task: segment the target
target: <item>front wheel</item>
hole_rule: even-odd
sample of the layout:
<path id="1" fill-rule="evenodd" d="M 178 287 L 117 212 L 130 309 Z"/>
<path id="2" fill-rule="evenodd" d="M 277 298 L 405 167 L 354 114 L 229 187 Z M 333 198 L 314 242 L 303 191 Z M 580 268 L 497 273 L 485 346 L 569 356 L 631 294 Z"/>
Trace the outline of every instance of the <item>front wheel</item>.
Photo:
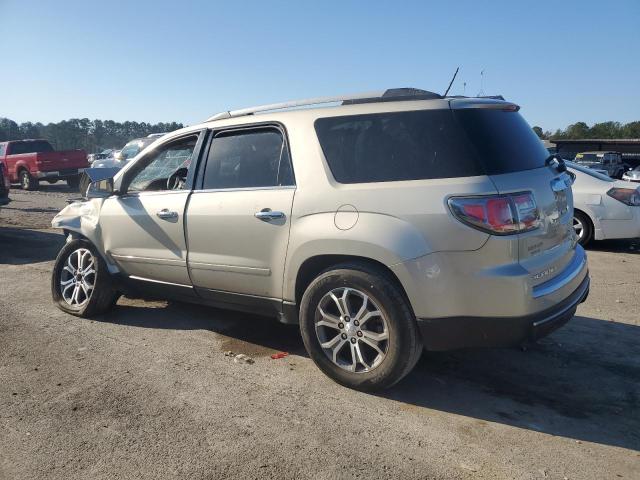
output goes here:
<path id="1" fill-rule="evenodd" d="M 53 301 L 60 309 L 68 313 L 85 318 L 104 313 L 112 308 L 119 296 L 105 263 L 88 241 L 80 239 L 67 243 L 61 250 L 56 259 L 51 279 L 51 288 Z"/>
<path id="2" fill-rule="evenodd" d="M 342 385 L 359 390 L 370 391 L 391 387 L 409 373 L 419 358 L 422 351 L 421 339 L 412 310 L 396 283 L 383 272 L 363 264 L 346 264 L 337 266 L 319 275 L 309 286 L 303 296 L 300 308 L 300 327 L 303 340 L 310 357 L 325 374 Z"/>

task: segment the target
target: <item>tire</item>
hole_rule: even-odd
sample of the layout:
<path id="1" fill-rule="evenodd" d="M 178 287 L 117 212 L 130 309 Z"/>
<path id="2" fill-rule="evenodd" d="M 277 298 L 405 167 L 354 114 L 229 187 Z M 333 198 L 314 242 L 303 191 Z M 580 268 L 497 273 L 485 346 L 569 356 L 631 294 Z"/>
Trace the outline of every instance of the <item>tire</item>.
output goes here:
<path id="1" fill-rule="evenodd" d="M 39 182 L 37 178 L 33 177 L 27 170 L 21 170 L 19 174 L 19 178 L 20 184 L 23 190 L 34 191 L 32 190 L 37 190 L 39 186 Z"/>
<path id="2" fill-rule="evenodd" d="M 87 318 L 105 313 L 113 307 L 119 296 L 112 278 L 104 262 L 91 243 L 86 240 L 78 239 L 65 244 L 57 256 L 51 278 L 51 290 L 54 303 L 63 311 L 80 317 Z M 81 273 L 77 268 L 80 263 L 85 272 L 93 269 L 93 273 Z M 80 275 L 76 280 L 70 280 L 74 278 L 73 272 Z M 78 255 L 83 258 L 81 262 Z M 87 288 L 92 284 L 93 288 Z"/>
<path id="3" fill-rule="evenodd" d="M 79 188 L 80 180 L 78 176 L 74 176 L 76 177 L 68 177 L 66 180 L 66 182 L 69 187 L 73 189 L 77 189 Z"/>
<path id="4" fill-rule="evenodd" d="M 573 226 L 575 232 L 578 237 L 578 242 L 581 246 L 585 247 L 593 240 L 593 236 L 594 230 L 593 225 L 589 217 L 584 213 L 578 210 L 574 211 Z"/>
<path id="5" fill-rule="evenodd" d="M 364 264 L 340 264 L 321 274 L 313 280 L 304 293 L 300 307 L 300 327 L 304 345 L 311 358 L 325 374 L 341 385 L 363 391 L 373 391 L 391 387 L 411 371 L 422 354 L 422 343 L 413 312 L 403 293 L 393 280 L 383 271 Z M 338 305 L 346 291 L 349 316 L 341 315 Z M 363 295 L 367 297 L 366 308 L 362 309 L 365 302 Z M 378 346 L 378 350 L 372 349 L 372 343 Z M 366 315 L 377 310 L 380 314 Z M 358 320 L 366 319 L 360 325 Z"/>
<path id="6" fill-rule="evenodd" d="M 53 184 L 57 183 L 58 180 L 48 180 L 46 181 L 50 184 Z"/>
<path id="7" fill-rule="evenodd" d="M 90 179 L 87 174 L 82 174 L 79 180 L 79 184 L 78 188 L 80 193 L 83 195 L 82 196 L 86 197 L 91 181 L 90 183 Z"/>

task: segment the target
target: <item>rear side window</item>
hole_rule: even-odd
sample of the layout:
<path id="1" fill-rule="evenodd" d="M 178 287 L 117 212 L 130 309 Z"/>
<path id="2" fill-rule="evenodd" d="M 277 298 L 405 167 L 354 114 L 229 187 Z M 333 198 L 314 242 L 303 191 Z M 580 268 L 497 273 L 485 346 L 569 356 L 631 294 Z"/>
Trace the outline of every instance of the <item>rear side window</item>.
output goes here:
<path id="1" fill-rule="evenodd" d="M 280 130 L 273 128 L 266 128 L 257 130 L 223 132 L 214 137 L 209 153 L 204 176 L 203 189 L 250 188 L 293 185 L 292 171 L 287 147 L 283 135 Z"/>
<path id="2" fill-rule="evenodd" d="M 4 156 L 5 154 L 6 148 L 6 144 L 0 144 L 0 156 Z"/>
<path id="3" fill-rule="evenodd" d="M 544 167 L 549 154 L 542 143 L 532 129 L 519 113 L 498 109 L 476 108 L 456 109 L 454 114 L 467 135 L 468 141 L 472 144 L 485 168 L 487 174 L 494 175 Z"/>
<path id="4" fill-rule="evenodd" d="M 32 153 L 53 152 L 53 147 L 46 141 L 21 141 L 19 142 L 15 142 L 11 144 L 10 153 L 11 155 Z"/>
<path id="5" fill-rule="evenodd" d="M 359 183 L 461 177 L 480 175 L 484 173 L 473 151 L 464 139 L 464 135 L 450 110 L 423 110 L 407 112 L 397 112 L 324 118 L 316 120 L 315 127 L 320 143 L 334 178 L 341 183 Z"/>

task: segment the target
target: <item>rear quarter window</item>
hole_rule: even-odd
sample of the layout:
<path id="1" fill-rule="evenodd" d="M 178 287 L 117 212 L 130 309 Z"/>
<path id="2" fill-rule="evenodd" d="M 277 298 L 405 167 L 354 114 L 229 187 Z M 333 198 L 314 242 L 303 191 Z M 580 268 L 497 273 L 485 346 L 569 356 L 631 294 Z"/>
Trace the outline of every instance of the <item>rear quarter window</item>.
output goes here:
<path id="1" fill-rule="evenodd" d="M 469 144 L 464 141 L 465 136 L 450 110 L 425 110 L 406 112 L 396 112 L 322 118 L 315 120 L 315 130 L 329 167 L 336 181 L 344 184 L 461 177 L 483 175 L 483 170 Z"/>
<path id="2" fill-rule="evenodd" d="M 454 109 L 455 115 L 466 134 L 468 142 L 473 146 L 488 175 L 495 175 L 544 167 L 549 154 L 543 144 L 529 125 L 519 113 L 512 111 L 490 108 Z"/>

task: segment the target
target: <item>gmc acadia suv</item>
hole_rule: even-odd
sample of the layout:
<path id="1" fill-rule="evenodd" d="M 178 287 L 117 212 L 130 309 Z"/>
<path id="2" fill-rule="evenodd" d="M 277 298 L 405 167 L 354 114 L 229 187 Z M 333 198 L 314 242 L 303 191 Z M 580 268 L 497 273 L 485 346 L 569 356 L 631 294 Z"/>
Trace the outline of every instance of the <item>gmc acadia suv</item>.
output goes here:
<path id="1" fill-rule="evenodd" d="M 549 155 L 513 103 L 491 98 L 446 97 L 416 89 L 393 89 L 382 93 L 301 101 L 221 113 L 201 124 L 170 133 L 146 149 L 114 176 L 93 182 L 86 199 L 68 205 L 51 222 L 69 237 L 59 254 L 52 274 L 52 296 L 63 311 L 87 318 L 110 310 L 121 293 L 201 303 L 273 316 L 287 323 L 298 323 L 307 352 L 322 371 L 341 384 L 364 391 L 388 387 L 400 380 L 413 368 L 423 350 L 444 350 L 468 347 L 517 345 L 541 337 L 568 321 L 588 294 L 589 280 L 585 253 L 573 233 L 572 179 L 560 158 Z"/>

